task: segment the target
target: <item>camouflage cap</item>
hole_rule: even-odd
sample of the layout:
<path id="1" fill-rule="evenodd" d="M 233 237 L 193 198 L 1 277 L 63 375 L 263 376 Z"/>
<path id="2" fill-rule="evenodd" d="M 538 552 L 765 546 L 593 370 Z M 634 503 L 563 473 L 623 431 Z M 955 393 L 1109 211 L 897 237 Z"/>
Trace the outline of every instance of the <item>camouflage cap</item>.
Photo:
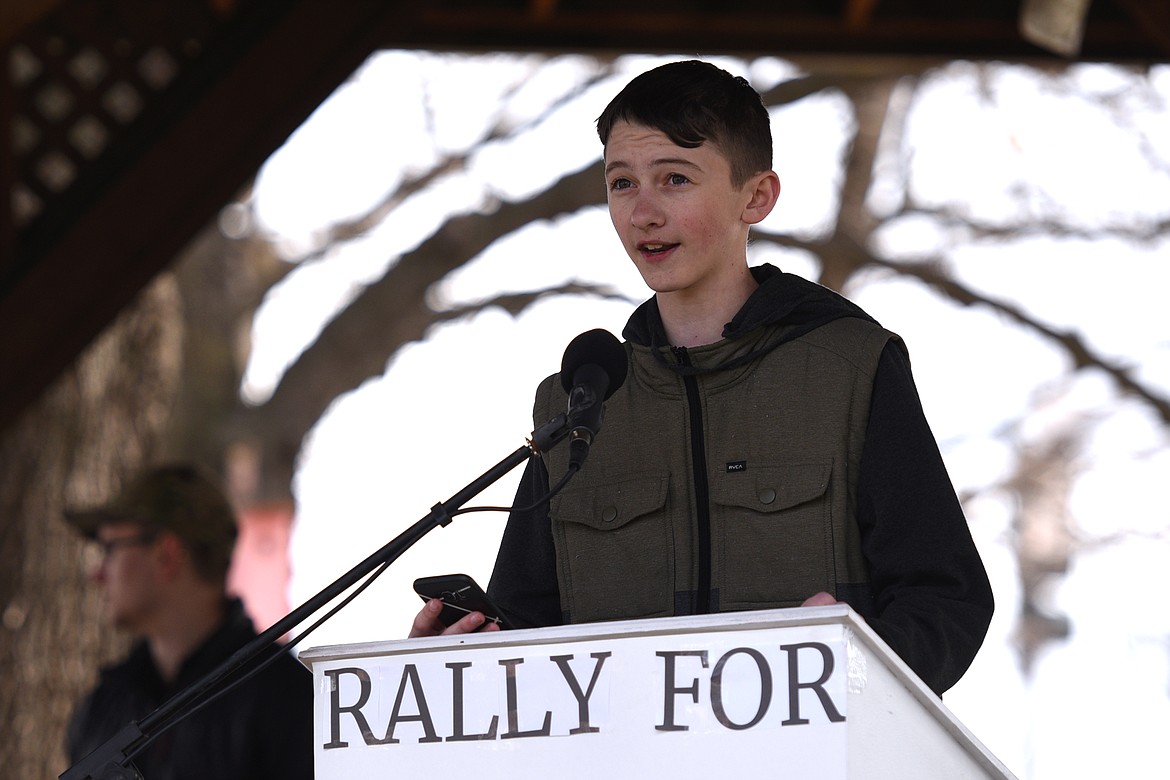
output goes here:
<path id="1" fill-rule="evenodd" d="M 175 465 L 152 468 L 138 475 L 110 503 L 92 508 L 65 511 L 65 519 L 86 536 L 94 537 L 102 525 L 118 522 L 134 522 L 152 530 L 172 532 L 186 542 L 216 551 L 229 558 L 235 542 L 237 531 L 235 514 L 228 500 L 216 484 L 191 465 Z"/>

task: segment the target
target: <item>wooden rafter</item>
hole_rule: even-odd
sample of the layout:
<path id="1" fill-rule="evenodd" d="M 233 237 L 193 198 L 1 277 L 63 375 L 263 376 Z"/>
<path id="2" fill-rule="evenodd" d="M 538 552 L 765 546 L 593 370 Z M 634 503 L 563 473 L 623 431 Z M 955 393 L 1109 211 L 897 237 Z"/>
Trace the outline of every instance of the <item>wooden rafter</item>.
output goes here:
<path id="1" fill-rule="evenodd" d="M 845 8 L 844 19 L 846 28 L 853 31 L 861 30 L 869 25 L 879 0 L 849 0 Z"/>
<path id="2" fill-rule="evenodd" d="M 1150 37 L 1158 43 L 1164 51 L 1170 53 L 1170 0 L 1113 0 L 1115 4 L 1132 17 L 1136 23 L 1142 27 Z"/>
<path id="3" fill-rule="evenodd" d="M 0 4 L 0 47 L 4 46 L 19 35 L 28 26 L 52 11 L 67 0 L 12 0 Z"/>

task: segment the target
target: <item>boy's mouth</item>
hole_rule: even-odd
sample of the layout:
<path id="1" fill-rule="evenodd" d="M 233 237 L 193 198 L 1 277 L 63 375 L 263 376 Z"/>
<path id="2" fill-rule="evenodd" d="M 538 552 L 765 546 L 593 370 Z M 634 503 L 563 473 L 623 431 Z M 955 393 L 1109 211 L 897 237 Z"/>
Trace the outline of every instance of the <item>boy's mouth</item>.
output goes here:
<path id="1" fill-rule="evenodd" d="M 678 244 L 671 243 L 651 242 L 643 242 L 638 244 L 638 250 L 643 254 L 651 257 L 663 254 L 678 246 Z"/>

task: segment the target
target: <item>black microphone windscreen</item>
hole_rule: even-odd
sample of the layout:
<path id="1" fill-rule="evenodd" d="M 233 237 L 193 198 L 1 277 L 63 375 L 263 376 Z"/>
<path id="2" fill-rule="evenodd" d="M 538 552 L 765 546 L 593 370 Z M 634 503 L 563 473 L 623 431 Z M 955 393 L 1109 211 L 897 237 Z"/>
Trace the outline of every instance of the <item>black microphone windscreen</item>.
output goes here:
<path id="1" fill-rule="evenodd" d="M 625 381 L 628 369 L 628 363 L 625 350 L 616 337 L 604 329 L 594 329 L 580 334 L 571 341 L 564 353 L 560 375 L 562 386 L 566 392 L 572 393 L 575 372 L 584 365 L 593 364 L 598 366 L 608 375 L 609 380 L 604 398 L 608 399 Z"/>

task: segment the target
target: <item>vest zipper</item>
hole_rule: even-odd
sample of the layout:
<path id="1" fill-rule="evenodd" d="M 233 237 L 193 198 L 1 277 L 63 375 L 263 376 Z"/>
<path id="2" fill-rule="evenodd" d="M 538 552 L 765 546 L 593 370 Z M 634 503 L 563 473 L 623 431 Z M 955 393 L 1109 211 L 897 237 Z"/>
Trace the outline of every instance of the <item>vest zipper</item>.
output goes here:
<path id="1" fill-rule="evenodd" d="M 691 430 L 690 444 L 692 453 L 694 496 L 697 514 L 697 576 L 694 614 L 707 614 L 711 609 L 710 600 L 711 578 L 711 533 L 709 489 L 707 474 L 703 420 L 698 381 L 694 375 L 687 375 L 682 378 L 686 392 Z M 692 366 L 686 347 L 674 348 L 674 352 L 681 365 Z"/>

